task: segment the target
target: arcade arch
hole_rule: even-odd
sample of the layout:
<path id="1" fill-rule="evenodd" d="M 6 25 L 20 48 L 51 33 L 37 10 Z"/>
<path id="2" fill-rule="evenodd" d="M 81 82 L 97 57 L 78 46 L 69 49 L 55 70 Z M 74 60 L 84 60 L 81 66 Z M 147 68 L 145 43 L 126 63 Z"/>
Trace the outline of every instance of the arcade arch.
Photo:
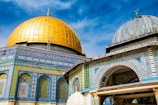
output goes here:
<path id="1" fill-rule="evenodd" d="M 140 89 L 138 92 L 137 90 L 140 85 L 140 87 L 142 86 L 140 80 L 139 75 L 135 70 L 130 67 L 123 65 L 118 65 L 113 67 L 112 67 L 107 70 L 106 71 L 101 77 L 99 81 L 99 89 L 97 90 L 97 94 L 100 98 L 99 97 L 100 103 L 100 105 L 142 105 L 142 104 L 149 105 L 156 105 L 156 102 L 153 91 L 154 90 L 150 89 L 145 90 L 145 89 L 140 92 Z M 110 101 L 110 104 L 109 103 Z"/>
<path id="2" fill-rule="evenodd" d="M 116 85 L 127 84 L 131 83 L 138 82 L 140 81 L 138 75 L 134 70 L 127 66 L 121 65 L 117 66 L 115 66 L 107 70 L 106 71 L 101 77 L 100 82 L 99 80 L 99 85 L 100 89 L 102 87 L 112 86 Z"/>

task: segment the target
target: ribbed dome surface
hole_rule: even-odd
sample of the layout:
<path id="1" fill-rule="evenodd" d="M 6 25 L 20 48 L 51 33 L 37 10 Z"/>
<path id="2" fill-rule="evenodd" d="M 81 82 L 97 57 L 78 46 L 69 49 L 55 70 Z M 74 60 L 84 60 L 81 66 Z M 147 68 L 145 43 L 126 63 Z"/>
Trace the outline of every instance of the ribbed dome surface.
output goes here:
<path id="1" fill-rule="evenodd" d="M 113 38 L 112 43 L 116 43 L 126 41 L 137 38 L 152 34 L 158 32 L 158 18 L 154 16 L 139 16 L 135 18 L 130 20 L 131 21 L 128 21 L 119 28 L 116 32 Z"/>
<path id="2" fill-rule="evenodd" d="M 86 105 L 86 100 L 84 96 L 79 92 L 76 92 L 74 93 L 69 97 L 66 105 Z"/>
<path id="3" fill-rule="evenodd" d="M 17 43 L 27 42 L 28 43 L 48 43 L 48 41 L 52 44 L 63 46 L 74 50 L 80 53 L 82 53 L 82 51 L 81 47 L 80 42 L 77 36 L 71 28 L 66 24 L 60 20 L 49 16 L 39 16 L 41 17 L 36 17 L 28 20 L 24 22 L 15 28 L 13 32 L 12 32 L 8 38 L 6 45 L 7 46 L 11 46 L 16 44 Z"/>

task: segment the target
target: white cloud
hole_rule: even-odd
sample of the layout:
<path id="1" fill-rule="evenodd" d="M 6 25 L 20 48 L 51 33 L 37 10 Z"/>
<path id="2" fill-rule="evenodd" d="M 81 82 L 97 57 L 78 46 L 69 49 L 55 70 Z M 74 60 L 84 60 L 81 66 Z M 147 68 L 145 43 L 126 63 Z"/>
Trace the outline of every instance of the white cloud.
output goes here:
<path id="1" fill-rule="evenodd" d="M 73 22 L 69 24 L 75 31 L 76 32 L 77 32 L 80 37 L 81 34 L 82 38 L 93 37 L 93 38 L 96 42 L 98 40 L 95 40 L 96 38 L 100 40 L 107 39 L 106 37 L 105 39 L 106 34 L 107 34 L 106 32 L 113 29 L 110 28 L 115 26 L 107 24 L 106 23 L 101 25 L 100 26 L 100 22 L 99 22 L 101 17 L 97 17 L 93 19 L 89 19 L 85 18 L 76 22 Z M 97 25 L 98 26 L 99 24 L 99 29 L 95 29 Z M 86 29 L 88 30 L 85 30 Z"/>
<path id="2" fill-rule="evenodd" d="M 70 7 L 77 1 L 75 0 L 70 0 L 66 2 L 64 2 L 57 0 L 5 0 L 3 1 L 9 2 L 10 1 L 14 2 L 19 6 L 27 11 L 31 12 L 33 8 L 34 9 L 42 10 L 41 6 L 42 7 L 45 7 L 50 8 L 57 9 L 61 10 L 66 9 L 72 8 Z"/>
<path id="3" fill-rule="evenodd" d="M 97 18 L 91 20 L 86 18 L 85 18 L 81 20 L 79 20 L 76 22 L 69 23 L 70 26 L 74 28 L 72 29 L 78 30 L 82 30 L 87 27 L 90 27 L 88 28 L 93 27 L 97 24 L 97 20 L 96 22 Z"/>
<path id="4" fill-rule="evenodd" d="M 105 54 L 106 46 L 110 45 L 114 34 L 116 32 L 107 32 L 107 30 L 99 30 L 99 32 L 95 32 L 95 30 L 89 33 L 86 34 L 90 34 L 92 35 L 88 37 L 89 41 L 89 43 L 82 43 L 83 49 L 85 52 L 89 57 L 93 57 L 103 55 Z"/>
<path id="5" fill-rule="evenodd" d="M 109 32 L 110 27 L 114 27 L 108 24 L 104 24 L 100 26 L 99 27 L 99 29 L 95 29 L 95 28 L 98 24 L 99 26 L 100 17 L 98 17 L 96 18 L 91 20 L 86 18 L 85 18 L 82 20 L 76 22 L 70 23 L 70 25 L 75 31 L 79 37 L 79 39 L 80 39 L 83 51 L 88 57 L 92 57 L 102 55 L 106 54 L 105 53 L 105 46 L 107 45 L 101 44 L 103 45 L 98 45 L 99 42 L 103 42 L 103 43 L 107 41 L 112 40 L 112 37 L 114 33 L 113 31 L 111 32 Z M 84 29 L 88 28 L 87 29 L 87 30 Z"/>

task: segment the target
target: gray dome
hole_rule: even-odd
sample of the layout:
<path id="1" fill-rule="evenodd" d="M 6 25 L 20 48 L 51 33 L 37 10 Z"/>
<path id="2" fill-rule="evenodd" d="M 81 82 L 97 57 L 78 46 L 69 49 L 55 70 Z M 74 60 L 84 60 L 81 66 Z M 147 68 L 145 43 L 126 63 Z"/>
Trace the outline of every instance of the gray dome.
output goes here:
<path id="1" fill-rule="evenodd" d="M 113 38 L 112 42 L 113 44 L 116 43 L 120 42 L 129 41 L 133 39 L 134 39 L 148 35 L 155 33 L 157 33 L 158 31 L 158 17 L 152 16 L 139 16 L 135 18 L 128 21 L 119 28 L 116 32 Z"/>

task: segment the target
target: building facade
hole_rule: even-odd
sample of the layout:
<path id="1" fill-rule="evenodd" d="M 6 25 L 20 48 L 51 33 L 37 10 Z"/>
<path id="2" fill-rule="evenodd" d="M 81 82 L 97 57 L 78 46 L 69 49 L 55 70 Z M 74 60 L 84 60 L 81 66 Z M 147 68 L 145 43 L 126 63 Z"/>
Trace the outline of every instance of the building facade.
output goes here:
<path id="1" fill-rule="evenodd" d="M 48 14 L 47 16 L 41 16 L 30 19 L 25 21 L 15 28 L 8 38 L 6 43 L 6 47 L 0 48 L 0 105 L 54 105 L 58 105 L 66 103 L 68 96 L 67 91 L 68 93 L 68 85 L 65 79 L 63 79 L 63 74 L 67 69 L 71 67 L 78 62 L 87 59 L 83 53 L 81 47 L 80 42 L 77 36 L 71 28 L 66 24 L 60 20 L 52 17 Z"/>
<path id="2" fill-rule="evenodd" d="M 70 69 L 64 74 L 69 84 L 69 95 L 74 93 L 74 86 L 78 86 L 86 101 L 87 101 L 87 105 L 157 105 L 158 103 L 158 58 L 158 18 L 153 16 L 136 16 L 136 17 L 128 21 L 121 26 L 116 32 L 112 40 L 112 44 L 106 47 L 106 54 L 103 56 L 96 57 L 82 62 L 74 66 L 75 67 Z"/>
<path id="3" fill-rule="evenodd" d="M 106 52 L 104 56 L 89 58 L 88 59 L 82 51 L 80 42 L 76 34 L 67 24 L 56 18 L 51 17 L 48 11 L 47 16 L 41 16 L 30 19 L 22 23 L 14 29 L 8 38 L 6 46 L 0 49 L 0 105 L 66 105 L 67 100 L 74 98 L 79 105 L 158 105 L 158 31 L 158 17 L 152 16 L 137 16 L 123 24 L 116 32 L 112 40 L 112 44 L 106 47 Z M 75 95 L 75 87 L 78 87 L 80 98 Z M 80 101 L 76 100 L 80 99 Z"/>

